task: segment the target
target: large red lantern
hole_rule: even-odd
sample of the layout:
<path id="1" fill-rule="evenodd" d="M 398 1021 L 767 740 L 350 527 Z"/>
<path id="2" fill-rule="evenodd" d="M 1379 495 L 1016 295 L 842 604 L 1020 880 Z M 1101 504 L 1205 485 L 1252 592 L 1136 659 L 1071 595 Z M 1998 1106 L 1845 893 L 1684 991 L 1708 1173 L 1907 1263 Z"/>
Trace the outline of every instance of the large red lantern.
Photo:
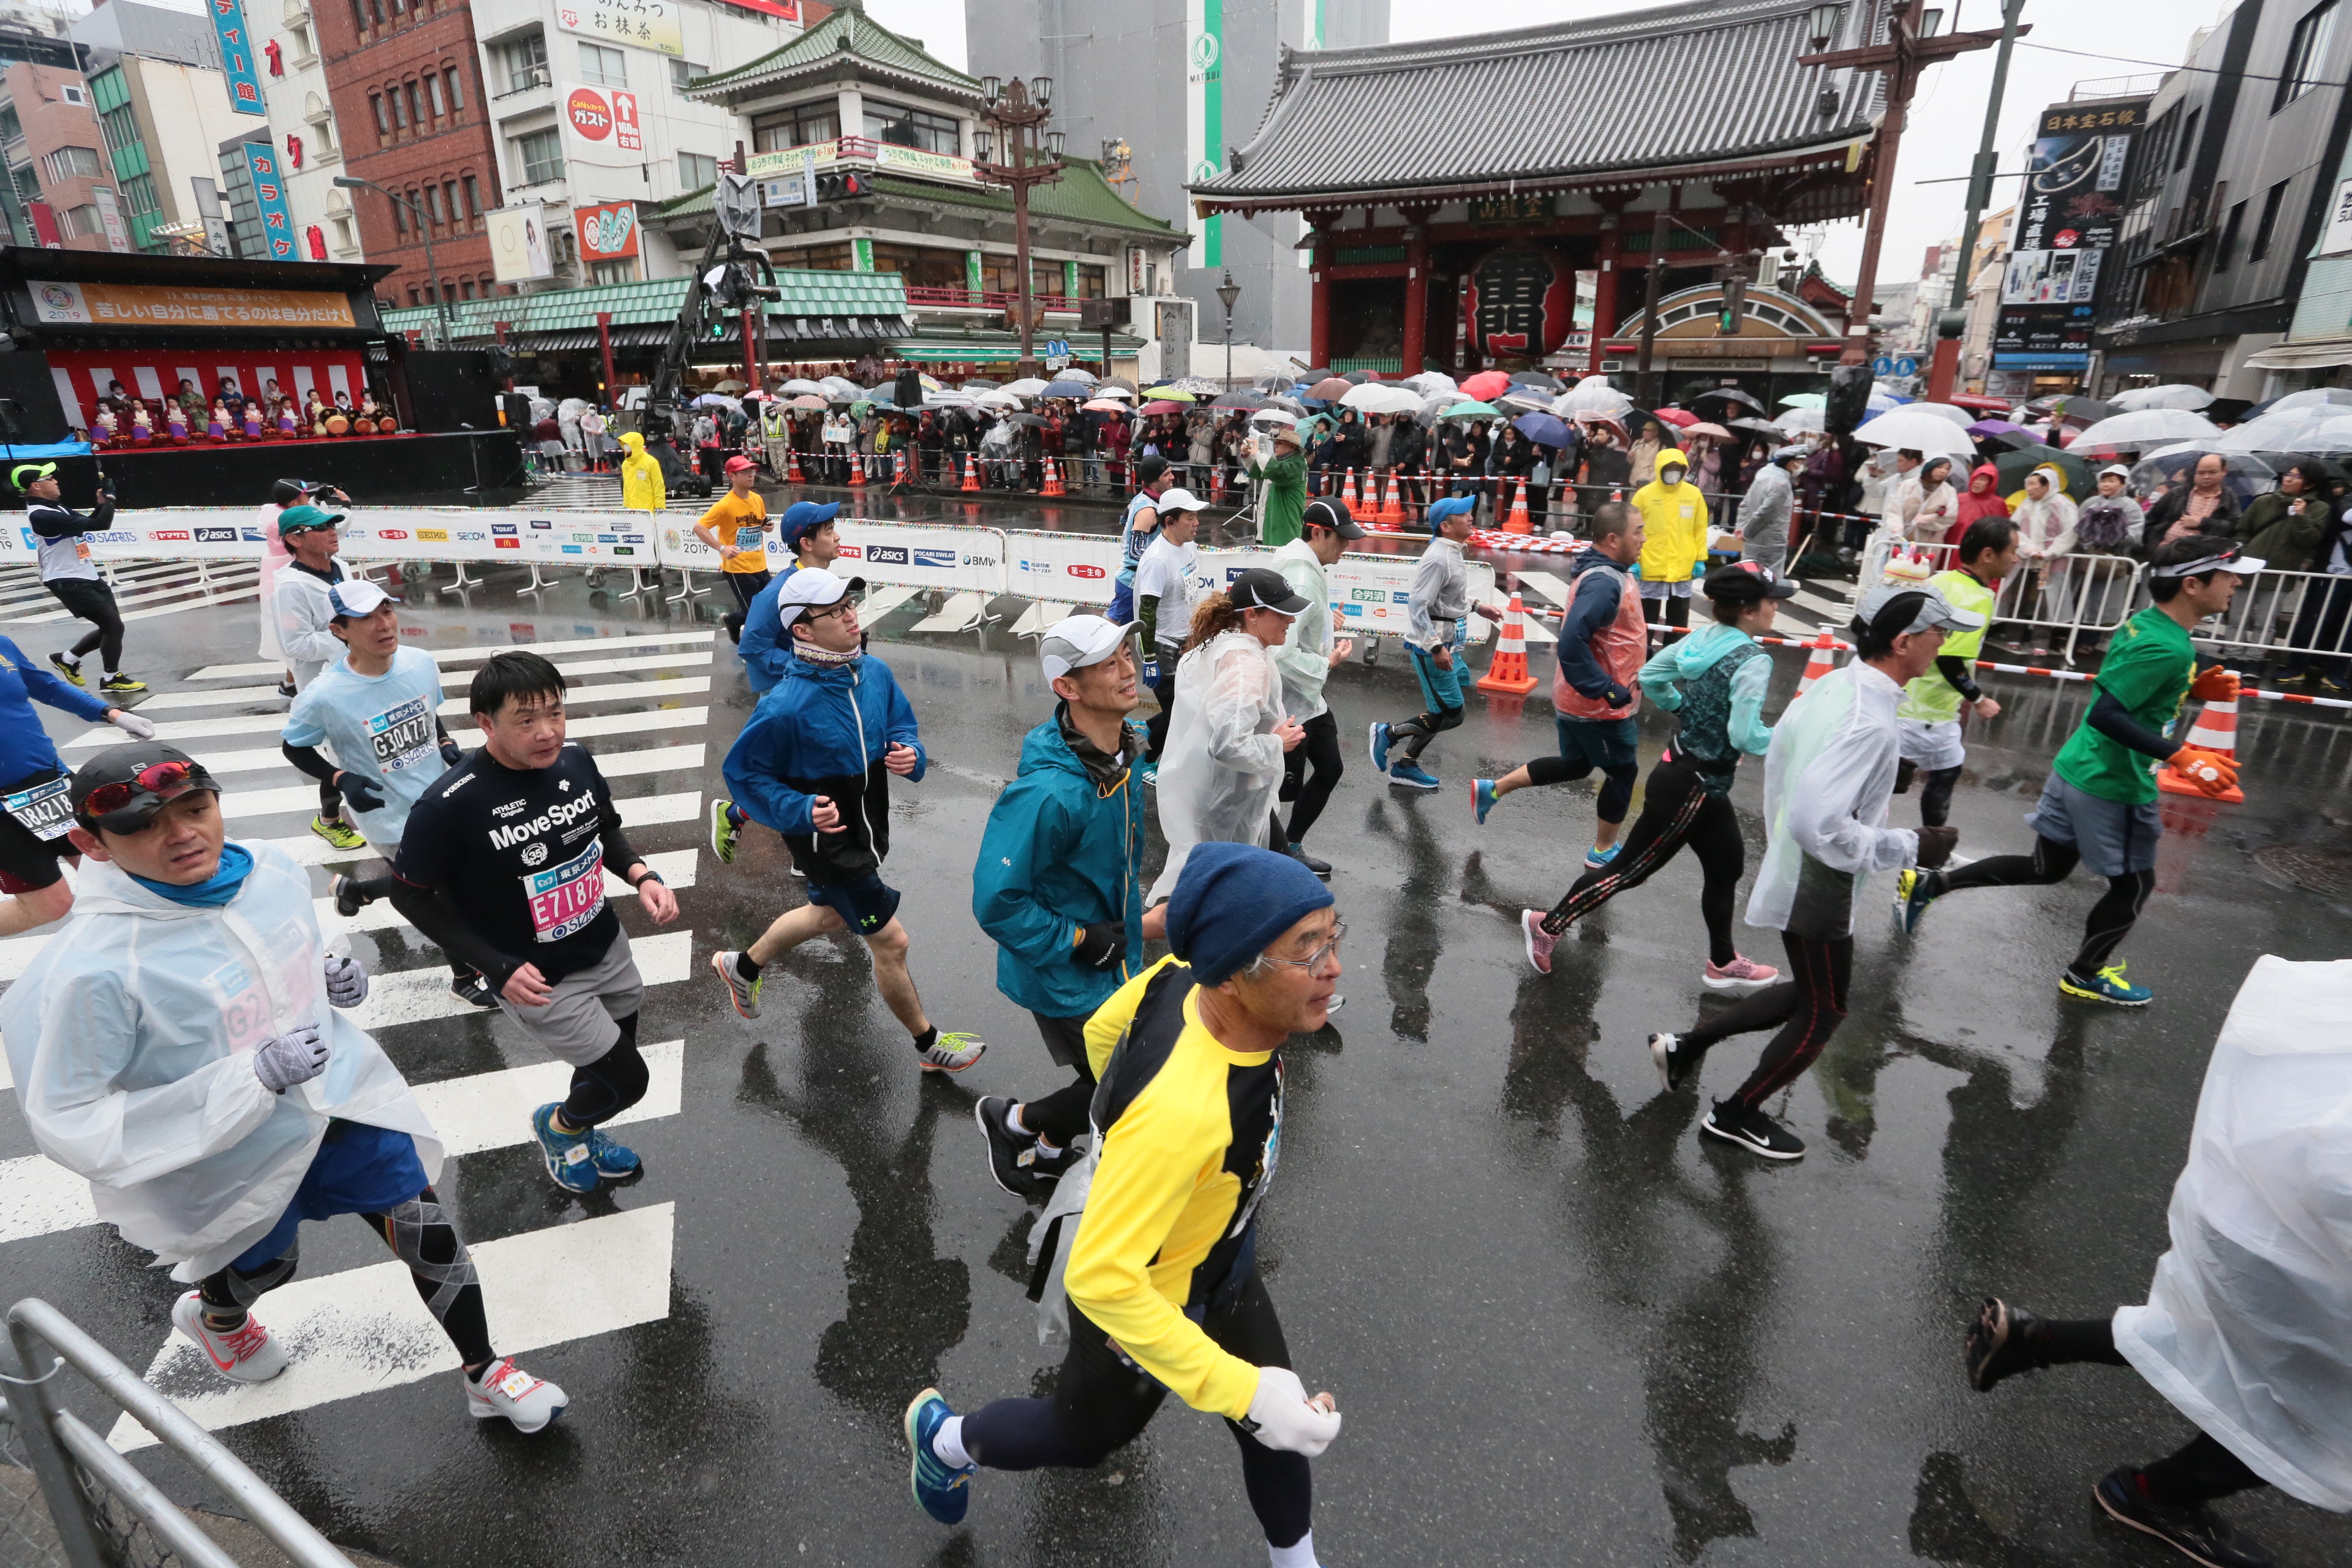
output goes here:
<path id="1" fill-rule="evenodd" d="M 1525 245 L 1499 248 L 1480 260 L 1467 280 L 1467 315 L 1471 345 L 1484 356 L 1508 356 L 1532 359 L 1560 349 L 1571 331 L 1575 294 L 1573 271 L 1557 253 L 1539 246 Z"/>

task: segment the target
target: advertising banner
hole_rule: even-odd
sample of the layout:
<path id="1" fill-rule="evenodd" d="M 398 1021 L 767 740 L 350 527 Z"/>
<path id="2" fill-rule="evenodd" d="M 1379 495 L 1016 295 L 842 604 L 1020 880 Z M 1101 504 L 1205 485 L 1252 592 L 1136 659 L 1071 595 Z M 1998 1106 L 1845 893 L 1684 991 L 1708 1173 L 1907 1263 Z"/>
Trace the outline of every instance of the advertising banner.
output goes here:
<path id="1" fill-rule="evenodd" d="M 217 33 L 232 110 L 239 113 L 266 117 L 267 110 L 240 0 L 210 0 L 210 11 Z"/>
<path id="2" fill-rule="evenodd" d="M 190 326 L 352 329 L 357 325 L 347 296 L 339 293 L 288 289 L 87 283 L 32 279 L 26 287 L 38 324 L 165 329 Z M 266 147 L 248 142 L 271 163 L 274 176 L 275 155 Z M 285 212 L 281 192 L 278 211 Z"/>
<path id="3" fill-rule="evenodd" d="M 645 513 L 603 512 L 531 514 L 486 510 L 415 510 L 370 507 L 351 511 L 340 531 L 342 555 L 352 560 L 493 563 L 652 567 L 657 564 L 654 517 Z"/>
<path id="4" fill-rule="evenodd" d="M 583 151 L 592 154 L 614 152 L 638 153 L 644 151 L 644 140 L 636 94 L 628 90 L 567 83 L 560 88 L 561 118 L 567 138 L 577 142 Z"/>
<path id="5" fill-rule="evenodd" d="M 277 153 L 269 142 L 248 142 L 244 144 L 270 260 L 296 259 L 297 249 L 293 227 Z"/>
<path id="6" fill-rule="evenodd" d="M 591 262 L 635 258 L 640 252 L 640 233 L 637 210 L 634 201 L 620 201 L 575 209 L 574 216 L 581 258 Z"/>
<path id="7" fill-rule="evenodd" d="M 1403 636 L 1407 633 L 1410 590 L 1418 564 L 1416 557 L 1406 555 L 1347 554 L 1329 570 L 1330 601 L 1350 636 Z M 1248 566 L 1271 564 L 1273 550 L 1253 549 L 1202 551 L 1202 568 L 1213 583 L 1225 584 Z M 1493 566 L 1474 560 L 1467 563 L 1469 591 L 1474 603 L 1497 600 Z M 1475 645 L 1493 636 L 1493 623 L 1474 615 L 1467 621 L 1467 642 Z"/>
<path id="8" fill-rule="evenodd" d="M 681 6 L 667 0 L 559 0 L 555 12 L 559 28 L 602 42 L 630 46 L 681 58 L 685 56 L 679 16 Z"/>
<path id="9" fill-rule="evenodd" d="M 865 578 L 870 585 L 894 584 L 998 595 L 1004 592 L 1005 536 L 993 529 L 903 524 L 871 524 L 843 517 L 835 525 L 842 547 L 835 569 L 840 575 Z M 662 564 L 716 573 L 720 567 L 719 556 L 694 535 L 692 522 L 677 513 L 661 517 L 660 543 Z"/>
<path id="10" fill-rule="evenodd" d="M 1004 534 L 1007 552 L 1004 592 L 1040 602 L 1070 604 L 1082 608 L 1107 606 L 1115 590 L 1121 560 L 1120 541 L 1113 536 L 1023 531 Z"/>
<path id="11" fill-rule="evenodd" d="M 499 282 L 518 282 L 546 279 L 552 275 L 551 249 L 546 236 L 546 209 L 537 205 L 495 209 L 485 215 L 495 278 Z"/>
<path id="12" fill-rule="evenodd" d="M 2015 368 L 2066 369 L 2086 366 L 2105 253 L 2115 246 L 2124 212 L 2131 151 L 2143 122 L 2147 100 L 2053 106 L 2042 114 L 2027 162 L 2025 190 L 2014 245 L 2005 269 L 1993 346 L 1998 363 Z"/>

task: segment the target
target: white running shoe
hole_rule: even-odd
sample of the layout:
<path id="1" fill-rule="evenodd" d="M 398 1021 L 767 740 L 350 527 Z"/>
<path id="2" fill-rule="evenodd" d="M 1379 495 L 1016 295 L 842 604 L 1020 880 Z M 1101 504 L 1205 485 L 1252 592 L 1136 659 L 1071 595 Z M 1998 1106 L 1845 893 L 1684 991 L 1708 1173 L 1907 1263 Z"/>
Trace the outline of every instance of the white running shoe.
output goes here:
<path id="1" fill-rule="evenodd" d="M 213 1330 L 204 1321 L 201 1293 L 192 1290 L 177 1300 L 172 1312 L 173 1324 L 206 1353 L 217 1372 L 231 1380 L 255 1384 L 273 1379 L 284 1371 L 288 1361 L 281 1348 L 249 1311 L 242 1327 L 225 1332 Z"/>
<path id="2" fill-rule="evenodd" d="M 961 1072 L 977 1062 L 986 1048 L 984 1043 L 968 1033 L 940 1032 L 929 1048 L 918 1048 L 919 1061 L 922 1070 L 929 1072 Z"/>
<path id="3" fill-rule="evenodd" d="M 489 1367 L 479 1381 L 464 1376 L 469 1415 L 478 1419 L 507 1418 L 520 1432 L 535 1433 L 543 1429 L 567 1409 L 568 1398 L 559 1386 L 522 1371 L 509 1356 Z"/>

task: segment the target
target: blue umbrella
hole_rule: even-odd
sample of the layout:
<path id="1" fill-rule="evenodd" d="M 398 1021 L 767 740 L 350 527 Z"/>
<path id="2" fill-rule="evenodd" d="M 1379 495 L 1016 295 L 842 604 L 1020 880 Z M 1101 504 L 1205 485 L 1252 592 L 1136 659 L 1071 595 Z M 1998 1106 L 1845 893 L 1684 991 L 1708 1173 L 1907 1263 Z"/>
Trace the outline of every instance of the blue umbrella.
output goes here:
<path id="1" fill-rule="evenodd" d="M 1066 398 L 1085 399 L 1094 395 L 1094 389 L 1083 384 L 1073 381 L 1058 380 L 1045 387 L 1037 395 L 1045 398 Z"/>
<path id="2" fill-rule="evenodd" d="M 1563 448 L 1570 444 L 1569 428 L 1562 420 L 1548 413 L 1528 413 L 1513 421 L 1516 427 L 1534 444 L 1559 448 Z"/>

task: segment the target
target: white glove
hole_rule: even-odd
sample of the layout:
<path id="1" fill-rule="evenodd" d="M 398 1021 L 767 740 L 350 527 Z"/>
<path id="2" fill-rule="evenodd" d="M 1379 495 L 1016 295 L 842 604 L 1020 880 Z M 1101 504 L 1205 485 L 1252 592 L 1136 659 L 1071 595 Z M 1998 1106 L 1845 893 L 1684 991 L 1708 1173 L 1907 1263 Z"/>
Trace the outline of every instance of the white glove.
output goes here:
<path id="1" fill-rule="evenodd" d="M 144 741 L 152 740 L 156 734 L 155 725 L 151 721 L 128 710 L 117 710 L 109 721 L 136 740 Z"/>
<path id="2" fill-rule="evenodd" d="M 316 1026 L 302 1026 L 289 1033 L 267 1041 L 254 1051 L 254 1067 L 257 1078 L 273 1094 L 283 1094 L 288 1088 L 317 1077 L 325 1068 L 330 1052 Z"/>
<path id="3" fill-rule="evenodd" d="M 341 1010 L 359 1006 L 368 995 L 369 977 L 364 966 L 354 957 L 330 953 L 323 963 L 323 975 L 328 999 L 331 1005 Z"/>
<path id="4" fill-rule="evenodd" d="M 1341 1416 L 1336 1410 L 1327 1410 L 1309 1402 L 1300 1380 L 1291 1370 L 1272 1366 L 1258 1367 L 1257 1388 L 1243 1427 L 1267 1447 L 1318 1457 L 1340 1433 Z"/>

